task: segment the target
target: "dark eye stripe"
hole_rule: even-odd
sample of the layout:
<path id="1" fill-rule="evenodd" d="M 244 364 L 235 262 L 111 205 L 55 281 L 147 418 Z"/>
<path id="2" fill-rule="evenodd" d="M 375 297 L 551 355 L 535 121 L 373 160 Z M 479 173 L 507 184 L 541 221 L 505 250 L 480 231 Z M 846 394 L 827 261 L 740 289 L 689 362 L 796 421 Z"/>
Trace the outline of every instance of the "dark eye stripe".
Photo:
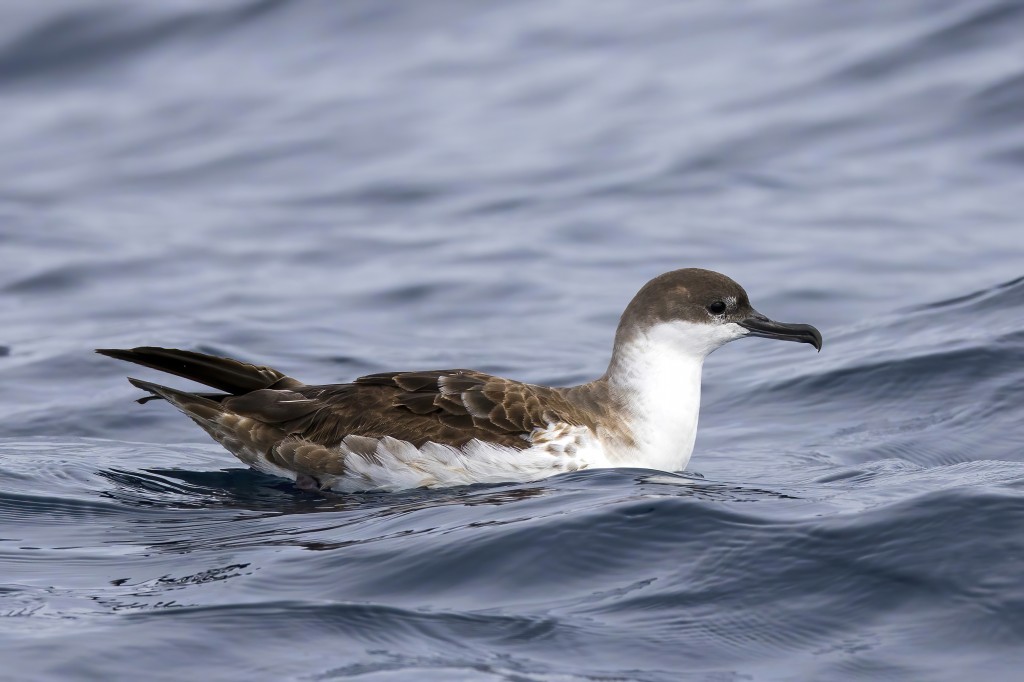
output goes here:
<path id="1" fill-rule="evenodd" d="M 727 307 L 723 301 L 716 301 L 707 306 L 707 310 L 711 313 L 716 315 L 724 313 Z"/>

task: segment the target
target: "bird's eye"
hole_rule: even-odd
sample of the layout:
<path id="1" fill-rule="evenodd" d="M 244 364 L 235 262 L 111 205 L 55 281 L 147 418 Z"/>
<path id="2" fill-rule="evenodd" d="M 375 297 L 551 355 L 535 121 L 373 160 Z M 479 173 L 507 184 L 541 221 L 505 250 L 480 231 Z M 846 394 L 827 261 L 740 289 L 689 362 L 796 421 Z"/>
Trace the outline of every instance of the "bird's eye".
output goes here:
<path id="1" fill-rule="evenodd" d="M 725 312 L 727 307 L 725 302 L 721 301 L 716 301 L 707 306 L 707 310 L 711 313 L 715 315 L 719 315 Z"/>

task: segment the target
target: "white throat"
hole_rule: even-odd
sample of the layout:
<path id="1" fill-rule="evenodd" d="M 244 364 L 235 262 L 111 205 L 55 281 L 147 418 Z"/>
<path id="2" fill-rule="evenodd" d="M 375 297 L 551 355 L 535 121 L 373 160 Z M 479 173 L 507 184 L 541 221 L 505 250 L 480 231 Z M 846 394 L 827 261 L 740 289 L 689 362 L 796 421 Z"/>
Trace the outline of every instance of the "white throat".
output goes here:
<path id="1" fill-rule="evenodd" d="M 745 335 L 746 330 L 735 324 L 703 324 L 676 321 L 656 324 L 645 333 L 628 338 L 616 351 L 608 376 L 610 386 L 624 402 L 633 442 L 619 446 L 611 445 L 609 454 L 617 466 L 634 466 L 669 471 L 678 471 L 685 468 L 692 453 L 696 436 L 700 404 L 702 367 L 706 356 L 727 342 Z"/>

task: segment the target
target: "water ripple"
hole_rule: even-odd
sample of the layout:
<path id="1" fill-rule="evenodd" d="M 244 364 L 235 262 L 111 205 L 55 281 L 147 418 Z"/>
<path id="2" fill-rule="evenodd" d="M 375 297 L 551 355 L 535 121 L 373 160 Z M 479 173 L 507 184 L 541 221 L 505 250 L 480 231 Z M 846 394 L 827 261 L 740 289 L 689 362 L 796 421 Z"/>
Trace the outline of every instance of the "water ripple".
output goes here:
<path id="1" fill-rule="evenodd" d="M 518 2 L 171 0 L 158 4 L 59 0 L 0 7 L 0 244 L 0 662 L 17 679 L 580 680 L 1014 680 L 1024 663 L 1024 545 L 1024 335 L 1020 185 L 1022 70 L 1018 54 L 1024 5 L 1016 0 L 774 4 Z M 690 472 L 582 471 L 528 484 L 362 495 L 309 494 L 284 481 L 248 470 L 166 404 L 138 405 L 121 367 L 91 349 L 155 344 L 197 349 L 274 366 L 309 381 L 339 381 L 386 369 L 470 366 L 537 383 L 588 381 L 604 372 L 618 314 L 644 280 L 678 266 L 707 266 L 736 277 L 766 315 L 822 328 L 824 351 L 757 339 L 730 344 L 707 360 L 701 426 Z"/>

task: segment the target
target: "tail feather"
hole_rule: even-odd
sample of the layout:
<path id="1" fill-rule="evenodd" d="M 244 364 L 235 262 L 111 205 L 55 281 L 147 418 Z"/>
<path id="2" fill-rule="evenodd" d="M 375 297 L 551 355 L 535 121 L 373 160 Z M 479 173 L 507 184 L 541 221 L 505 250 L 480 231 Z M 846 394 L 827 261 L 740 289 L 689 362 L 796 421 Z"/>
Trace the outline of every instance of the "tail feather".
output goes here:
<path id="1" fill-rule="evenodd" d="M 249 364 L 240 361 L 191 351 L 153 347 L 140 347 L 129 350 L 113 349 L 97 349 L 97 353 L 162 371 L 197 382 L 234 395 L 267 388 L 290 388 L 301 386 L 301 382 L 271 368 Z M 150 387 L 165 388 L 132 379 L 133 384 L 162 397 L 167 398 Z"/>
<path id="2" fill-rule="evenodd" d="M 179 390 L 130 377 L 128 381 L 135 386 L 169 402 L 202 425 L 213 421 L 225 411 L 219 402 L 208 397 Z"/>

